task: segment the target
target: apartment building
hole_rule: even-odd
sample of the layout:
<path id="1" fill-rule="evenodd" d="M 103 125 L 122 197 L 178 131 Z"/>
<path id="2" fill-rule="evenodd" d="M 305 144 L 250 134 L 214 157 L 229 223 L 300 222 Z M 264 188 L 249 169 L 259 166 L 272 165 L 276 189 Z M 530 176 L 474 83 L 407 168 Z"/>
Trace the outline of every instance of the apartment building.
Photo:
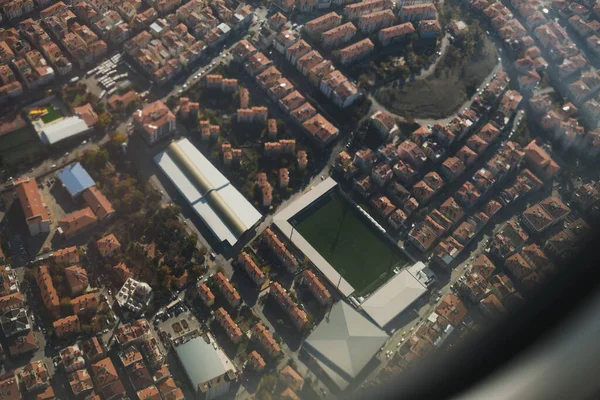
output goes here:
<path id="1" fill-rule="evenodd" d="M 335 71 L 330 72 L 327 76 L 323 78 L 319 84 L 320 91 L 328 97 L 331 98 L 334 91 L 338 86 L 347 81 L 347 77 L 338 70 L 333 70 Z"/>
<path id="2" fill-rule="evenodd" d="M 275 31 L 277 32 L 285 26 L 288 20 L 282 13 L 278 12 L 274 14 L 269 18 L 269 27 Z"/>
<path id="3" fill-rule="evenodd" d="M 247 252 L 244 251 L 239 254 L 238 258 L 238 262 L 240 266 L 242 266 L 248 275 L 257 286 L 260 287 L 265 283 L 267 278 Z"/>
<path id="4" fill-rule="evenodd" d="M 324 61 L 324 59 L 320 53 L 316 50 L 312 50 L 300 58 L 299 58 L 296 64 L 297 68 L 303 75 L 308 76 L 309 71 L 313 69 L 316 66 Z"/>
<path id="5" fill-rule="evenodd" d="M 316 114 L 311 118 L 305 121 L 302 125 L 304 129 L 312 139 L 314 139 L 320 146 L 324 147 L 335 139 L 339 133 L 339 129 L 337 128 L 327 120 L 320 114 Z"/>
<path id="6" fill-rule="evenodd" d="M 23 177 L 15 181 L 14 180 L 15 194 L 19 201 L 25 215 L 26 222 L 31 236 L 37 235 L 41 233 L 50 233 L 50 217 L 46 207 L 41 198 L 35 179 Z"/>
<path id="7" fill-rule="evenodd" d="M 477 189 L 470 181 L 466 181 L 456 192 L 455 197 L 458 203 L 462 205 L 467 208 L 472 207 L 478 202 L 481 195 Z"/>
<path id="8" fill-rule="evenodd" d="M 8 63 L 9 62 L 16 56 L 10 47 L 6 42 L 7 41 L 0 41 L 0 62 L 4 63 Z"/>
<path id="9" fill-rule="evenodd" d="M 46 265 L 42 265 L 35 270 L 35 279 L 43 302 L 47 310 L 56 318 L 59 316 L 59 299 Z"/>
<path id="10" fill-rule="evenodd" d="M 304 40 L 300 40 L 286 49 L 286 57 L 289 62 L 295 66 L 297 66 L 298 60 L 307 54 L 312 51 L 312 47 Z"/>
<path id="11" fill-rule="evenodd" d="M 321 36 L 321 40 L 324 47 L 328 48 L 332 48 L 340 46 L 345 44 L 351 40 L 355 36 L 357 29 L 352 22 L 348 22 L 323 32 Z"/>
<path id="12" fill-rule="evenodd" d="M 98 251 L 103 258 L 109 257 L 121 250 L 121 246 L 114 234 L 110 234 L 96 241 L 96 247 Z"/>
<path id="13" fill-rule="evenodd" d="M 410 232 L 406 241 L 422 252 L 429 250 L 437 239 L 438 237 L 427 225 L 420 221 Z"/>
<path id="14" fill-rule="evenodd" d="M 307 169 L 306 168 L 308 163 L 308 159 L 307 154 L 305 151 L 301 150 L 297 152 L 297 162 L 299 171 L 303 171 Z"/>
<path id="15" fill-rule="evenodd" d="M 41 50 L 44 55 L 49 62 L 60 75 L 65 75 L 69 74 L 72 70 L 72 65 L 70 61 L 66 58 L 56 43 L 51 41 L 46 43 L 41 46 Z"/>
<path id="16" fill-rule="evenodd" d="M 391 27 L 396 21 L 396 17 L 392 10 L 388 9 L 367 14 L 363 15 L 359 18 L 358 28 L 365 34 L 369 34 L 383 28 Z"/>
<path id="17" fill-rule="evenodd" d="M 293 323 L 297 330 L 302 331 L 308 323 L 308 317 L 295 303 L 290 297 L 288 293 L 281 286 L 278 282 L 272 282 L 270 285 L 270 295 L 288 315 L 292 320 Z"/>
<path id="18" fill-rule="evenodd" d="M 88 314 L 93 314 L 97 309 L 99 304 L 98 300 L 94 294 L 90 293 L 91 294 L 86 294 L 76 297 L 71 300 L 73 312 L 76 315 Z"/>
<path id="19" fill-rule="evenodd" d="M 206 284 L 203 284 L 198 287 L 198 294 L 204 303 L 207 307 L 211 307 L 215 302 L 215 296 L 213 293 Z"/>
<path id="20" fill-rule="evenodd" d="M 318 0 L 297 0 L 296 3 L 296 9 L 302 12 L 308 13 L 313 11 L 315 7 Z M 278 0 L 281 1 L 283 0 Z"/>
<path id="21" fill-rule="evenodd" d="M 50 374 L 44 361 L 34 361 L 21 368 L 18 372 L 19 381 L 26 392 L 31 392 L 42 389 L 50 385 Z M 19 396 L 20 399 L 20 393 L 17 392 Z"/>
<path id="22" fill-rule="evenodd" d="M 550 179 L 560 171 L 560 167 L 541 145 L 542 143 L 541 139 L 533 139 L 524 149 L 526 162 L 530 165 L 534 173 L 546 181 Z"/>
<path id="23" fill-rule="evenodd" d="M 70 267 L 65 268 L 65 276 L 71 295 L 78 295 L 84 292 L 87 287 L 89 283 L 88 278 L 87 271 L 79 266 L 75 265 Z"/>
<path id="24" fill-rule="evenodd" d="M 294 9 L 295 1 L 293 0 L 275 0 L 271 3 L 282 10 L 286 12 L 290 12 Z"/>
<path id="25" fill-rule="evenodd" d="M 324 32 L 341 25 L 342 17 L 335 12 L 331 12 L 307 22 L 304 26 L 305 32 L 310 36 L 316 37 L 318 35 Z"/>
<path id="26" fill-rule="evenodd" d="M 321 306 L 326 306 L 331 302 L 332 298 L 329 292 L 323 284 L 316 276 L 313 272 L 309 270 L 305 270 L 302 276 L 302 283 L 306 285 L 312 294 L 316 297 L 318 301 Z"/>
<path id="27" fill-rule="evenodd" d="M 10 0 L 3 5 L 2 8 L 4 15 L 10 20 L 18 18 L 34 10 L 34 0 Z"/>
<path id="28" fill-rule="evenodd" d="M 265 368 L 266 364 L 264 360 L 256 350 L 253 350 L 248 356 L 247 362 L 248 364 L 253 370 L 258 372 L 263 370 Z"/>
<path id="29" fill-rule="evenodd" d="M 115 10 L 107 10 L 97 19 L 91 24 L 92 29 L 105 40 L 116 44 L 120 44 L 129 38 L 131 32 L 128 25 Z"/>
<path id="30" fill-rule="evenodd" d="M 442 30 L 441 25 L 437 19 L 431 20 L 423 20 L 419 21 L 418 28 L 419 33 L 422 38 L 436 38 L 440 36 Z"/>
<path id="31" fill-rule="evenodd" d="M 384 47 L 392 43 L 409 39 L 411 35 L 415 33 L 416 31 L 412 23 L 408 22 L 381 29 L 378 34 L 378 38 L 380 42 Z"/>
<path id="32" fill-rule="evenodd" d="M 231 51 L 232 56 L 235 61 L 240 63 L 245 61 L 253 54 L 258 50 L 247 40 L 243 39 L 234 46 Z"/>
<path id="33" fill-rule="evenodd" d="M 22 84 L 16 80 L 14 73 L 8 65 L 4 64 L 0 64 L 0 99 L 4 99 L 10 97 L 18 96 L 23 93 Z"/>
<path id="34" fill-rule="evenodd" d="M 349 64 L 365 57 L 372 53 L 374 49 L 374 45 L 369 38 L 363 40 L 344 48 L 340 50 L 340 62 L 344 65 Z"/>
<path id="35" fill-rule="evenodd" d="M 262 52 L 258 52 L 249 56 L 248 60 L 244 66 L 245 69 L 248 74 L 253 77 L 257 75 L 262 72 L 270 66 L 272 65 L 271 60 L 266 57 Z"/>
<path id="36" fill-rule="evenodd" d="M 331 72 L 336 71 L 332 61 L 324 59 L 323 61 L 311 68 L 308 72 L 308 78 L 311 84 L 318 87 L 320 83 L 323 79 L 327 78 Z"/>
<path id="37" fill-rule="evenodd" d="M 277 257 L 283 264 L 286 269 L 291 273 L 295 273 L 299 266 L 299 263 L 295 256 L 289 251 L 285 245 L 275 234 L 270 228 L 267 228 L 264 233 L 263 238 L 263 242 L 274 252 Z"/>
<path id="38" fill-rule="evenodd" d="M 459 158 L 455 157 L 449 157 L 443 162 L 441 167 L 440 172 L 444 178 L 451 182 L 458 178 L 464 172 L 466 168 L 463 162 Z"/>
<path id="39" fill-rule="evenodd" d="M 275 102 L 291 93 L 295 90 L 294 86 L 285 78 L 280 78 L 275 84 L 271 86 L 267 92 L 268 96 Z"/>
<path id="40" fill-rule="evenodd" d="M 138 110 L 133 113 L 133 118 L 136 129 L 149 144 L 154 144 L 159 140 L 173 133 L 176 128 L 176 117 L 163 102 L 160 100 L 150 104 L 142 109 Z"/>
<path id="41" fill-rule="evenodd" d="M 361 16 L 367 14 L 391 8 L 392 2 L 388 0 L 367 0 L 344 6 L 344 16 L 348 19 L 352 21 L 357 19 Z"/>
<path id="42" fill-rule="evenodd" d="M 284 54 L 286 53 L 287 48 L 296 43 L 300 38 L 296 33 L 290 30 L 285 30 L 287 31 L 283 31 L 276 35 L 273 44 L 275 48 L 279 53 Z"/>
<path id="43" fill-rule="evenodd" d="M 76 334 L 80 332 L 80 321 L 78 315 L 72 315 L 74 316 L 69 316 L 58 320 L 53 322 L 53 326 L 55 335 L 59 338 L 63 338 L 63 337 Z"/>
<path id="44" fill-rule="evenodd" d="M 370 120 L 372 125 L 383 140 L 387 141 L 391 139 L 399 132 L 399 128 L 394 117 L 390 114 L 384 111 L 377 111 L 371 115 Z"/>
<path id="45" fill-rule="evenodd" d="M 229 338 L 234 344 L 238 344 L 242 340 L 243 336 L 242 332 L 238 326 L 233 320 L 229 314 L 224 308 L 220 307 L 220 308 L 216 310 L 215 315 L 216 319 L 220 326 L 224 329 L 227 334 Z"/>
<path id="46" fill-rule="evenodd" d="M 310 103 L 306 102 L 297 108 L 291 111 L 290 116 L 295 123 L 301 125 L 308 120 L 315 116 L 317 113 L 314 107 Z"/>
<path id="47" fill-rule="evenodd" d="M 217 286 L 230 305 L 230 306 L 234 307 L 238 307 L 241 303 L 241 297 L 236 289 L 232 285 L 228 279 L 219 271 L 215 276 L 215 281 Z"/>
<path id="48" fill-rule="evenodd" d="M 430 20 L 435 19 L 437 13 L 437 9 L 433 3 L 425 3 L 423 4 L 409 5 L 400 7 L 398 12 L 398 16 L 402 22 L 413 22 L 425 20 Z"/>
<path id="49" fill-rule="evenodd" d="M 88 206 L 86 208 L 69 213 L 58 221 L 58 227 L 57 232 L 66 239 L 71 238 L 97 225 L 98 219 L 92 210 Z"/>
<path id="50" fill-rule="evenodd" d="M 252 327 L 252 338 L 260 343 L 262 347 L 272 359 L 279 355 L 281 351 L 280 347 L 274 339 L 272 335 L 265 327 L 262 323 L 259 322 Z"/>
<path id="51" fill-rule="evenodd" d="M 398 147 L 398 157 L 402 160 L 407 162 L 417 167 L 421 166 L 427 159 L 421 148 L 415 143 L 409 140 L 404 140 Z"/>

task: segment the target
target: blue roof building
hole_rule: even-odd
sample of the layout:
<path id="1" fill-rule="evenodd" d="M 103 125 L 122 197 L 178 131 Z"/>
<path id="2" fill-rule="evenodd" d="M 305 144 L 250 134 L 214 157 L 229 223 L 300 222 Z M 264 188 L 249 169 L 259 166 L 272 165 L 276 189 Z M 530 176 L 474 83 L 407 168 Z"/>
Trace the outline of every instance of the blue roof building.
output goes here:
<path id="1" fill-rule="evenodd" d="M 90 187 L 95 186 L 95 182 L 79 162 L 78 162 L 65 168 L 58 173 L 58 177 L 71 196 L 74 198 L 85 190 Z"/>

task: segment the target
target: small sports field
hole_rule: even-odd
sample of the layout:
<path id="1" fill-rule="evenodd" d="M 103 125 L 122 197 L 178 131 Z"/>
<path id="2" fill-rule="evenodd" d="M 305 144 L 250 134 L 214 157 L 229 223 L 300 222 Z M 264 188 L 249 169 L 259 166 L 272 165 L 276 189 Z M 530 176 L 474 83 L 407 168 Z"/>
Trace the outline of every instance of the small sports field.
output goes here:
<path id="1" fill-rule="evenodd" d="M 62 117 L 62 115 L 59 110 L 55 109 L 51 104 L 47 108 L 47 114 L 46 114 L 41 117 L 43 124 L 47 124 Z"/>
<path id="2" fill-rule="evenodd" d="M 409 260 L 399 249 L 394 247 L 383 239 L 375 226 L 349 204 L 336 190 L 320 199 L 301 214 L 296 216 L 295 228 L 311 245 L 355 289 L 357 295 L 365 295 L 374 291 L 391 277 L 395 267 L 402 267 L 408 264 Z"/>

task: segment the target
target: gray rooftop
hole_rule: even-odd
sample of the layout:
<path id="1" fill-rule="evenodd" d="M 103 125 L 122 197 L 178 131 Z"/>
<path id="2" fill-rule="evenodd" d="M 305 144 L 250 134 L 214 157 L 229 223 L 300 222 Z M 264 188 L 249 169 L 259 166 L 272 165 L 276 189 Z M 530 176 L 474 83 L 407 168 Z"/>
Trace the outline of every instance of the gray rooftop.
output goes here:
<path id="1" fill-rule="evenodd" d="M 331 310 L 305 341 L 304 349 L 313 356 L 319 365 L 343 391 L 349 384 L 371 360 L 387 340 L 389 335 L 372 323 L 344 301 L 340 301 L 333 306 Z"/>
<path id="2" fill-rule="evenodd" d="M 195 391 L 198 391 L 199 385 L 231 371 L 236 371 L 232 363 L 212 339 L 209 344 L 203 337 L 197 337 L 184 344 L 175 347 L 176 353 L 185 372 Z"/>

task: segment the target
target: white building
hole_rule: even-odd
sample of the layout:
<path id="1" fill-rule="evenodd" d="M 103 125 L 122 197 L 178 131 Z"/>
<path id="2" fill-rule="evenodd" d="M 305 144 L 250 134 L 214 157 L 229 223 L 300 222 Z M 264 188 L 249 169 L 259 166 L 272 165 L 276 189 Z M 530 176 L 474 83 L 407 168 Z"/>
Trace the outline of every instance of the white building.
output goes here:
<path id="1" fill-rule="evenodd" d="M 154 160 L 168 178 L 177 188 L 187 202 L 210 229 L 218 240 L 233 246 L 245 232 L 254 227 L 261 218 L 261 214 L 250 203 L 208 159 L 186 138 L 173 143 L 164 151 L 155 156 Z"/>
<path id="2" fill-rule="evenodd" d="M 152 297 L 152 290 L 147 283 L 137 281 L 132 278 L 128 278 L 116 296 L 117 302 L 121 308 L 127 309 L 135 313 L 139 313 L 146 305 L 148 305 Z"/>
<path id="3" fill-rule="evenodd" d="M 237 381 L 237 370 L 231 361 L 219 347 L 210 334 L 207 333 L 201 337 L 197 337 L 181 345 L 174 348 L 178 359 L 189 381 L 197 396 L 202 396 L 203 399 L 209 400 L 225 394 L 229 392 L 233 382 Z"/>

